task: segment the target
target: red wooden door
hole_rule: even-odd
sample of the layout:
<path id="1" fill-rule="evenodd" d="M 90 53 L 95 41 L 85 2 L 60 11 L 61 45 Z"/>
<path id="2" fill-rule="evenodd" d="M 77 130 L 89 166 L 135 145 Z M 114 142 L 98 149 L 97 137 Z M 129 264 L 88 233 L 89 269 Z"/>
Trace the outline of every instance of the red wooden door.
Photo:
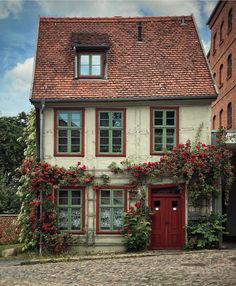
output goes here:
<path id="1" fill-rule="evenodd" d="M 153 211 L 152 220 L 151 247 L 151 248 L 155 249 L 174 248 L 182 248 L 184 244 L 184 222 L 183 218 L 184 206 L 181 196 L 153 196 L 152 199 L 152 213 Z"/>

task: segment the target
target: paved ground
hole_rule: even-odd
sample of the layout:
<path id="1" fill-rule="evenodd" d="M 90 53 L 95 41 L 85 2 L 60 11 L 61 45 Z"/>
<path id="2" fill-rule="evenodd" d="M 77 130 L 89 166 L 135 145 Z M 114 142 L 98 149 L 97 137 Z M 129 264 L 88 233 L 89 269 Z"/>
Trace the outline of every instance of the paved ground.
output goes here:
<path id="1" fill-rule="evenodd" d="M 102 286 L 107 285 L 169 285 L 173 286 L 186 285 L 192 286 L 199 285 L 221 285 L 219 286 L 229 285 L 236 286 L 236 249 L 230 250 L 206 251 L 189 253 L 183 252 L 176 253 L 170 252 L 155 252 L 153 256 L 130 258 L 104 259 L 54 263 L 31 265 L 25 265 L 21 266 L 1 263 L 0 268 L 0 286 L 28 285 L 32 286 L 39 285 L 81 285 L 85 286 L 90 285 Z"/>

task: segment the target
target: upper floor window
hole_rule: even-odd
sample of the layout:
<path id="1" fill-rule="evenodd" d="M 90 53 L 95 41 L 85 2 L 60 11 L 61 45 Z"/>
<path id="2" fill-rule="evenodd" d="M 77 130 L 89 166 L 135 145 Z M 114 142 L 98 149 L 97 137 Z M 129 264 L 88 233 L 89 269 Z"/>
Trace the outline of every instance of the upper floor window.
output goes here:
<path id="1" fill-rule="evenodd" d="M 216 49 L 216 39 L 217 33 L 215 33 L 213 37 L 213 55 L 215 53 Z"/>
<path id="2" fill-rule="evenodd" d="M 223 126 L 223 110 L 222 108 L 219 114 L 219 128 L 222 128 Z"/>
<path id="3" fill-rule="evenodd" d="M 232 103 L 229 103 L 227 107 L 227 129 L 231 129 L 232 127 Z"/>
<path id="4" fill-rule="evenodd" d="M 232 26 L 233 16 L 232 8 L 231 8 L 228 13 L 228 33 L 232 30 Z"/>
<path id="5" fill-rule="evenodd" d="M 222 79 L 223 75 L 223 64 L 221 64 L 219 71 L 219 87 L 222 87 L 223 83 Z"/>
<path id="6" fill-rule="evenodd" d="M 230 54 L 227 59 L 227 79 L 231 77 L 232 75 L 232 54 Z"/>
<path id="7" fill-rule="evenodd" d="M 118 189 L 104 189 L 100 190 L 97 194 L 98 198 L 97 199 L 98 214 L 97 221 L 98 222 L 97 227 L 97 232 L 104 232 L 108 231 L 117 232 L 121 231 L 121 230 L 123 226 L 123 213 L 125 209 L 125 194 L 126 190 L 117 188 Z"/>
<path id="8" fill-rule="evenodd" d="M 171 150 L 177 143 L 177 130 L 178 132 L 177 124 L 178 126 L 177 118 L 177 114 L 178 110 L 176 109 L 153 109 L 151 113 L 151 122 L 152 126 L 151 135 L 151 144 L 152 148 L 151 153 L 154 153 L 162 151 Z"/>
<path id="9" fill-rule="evenodd" d="M 102 53 L 80 53 L 78 59 L 79 57 L 79 78 L 103 78 L 104 76 L 104 65 L 103 58 L 104 58 Z"/>
<path id="10" fill-rule="evenodd" d="M 54 156 L 83 156 L 83 110 L 56 110 L 55 113 L 55 145 Z"/>
<path id="11" fill-rule="evenodd" d="M 220 45 L 223 41 L 223 32 L 224 22 L 222 22 L 220 28 Z"/>
<path id="12" fill-rule="evenodd" d="M 82 189 L 70 189 L 64 190 L 64 189 L 58 191 L 58 224 L 60 229 L 62 230 L 74 232 L 80 232 L 83 230 L 84 212 L 83 206 L 84 204 L 84 190 Z"/>

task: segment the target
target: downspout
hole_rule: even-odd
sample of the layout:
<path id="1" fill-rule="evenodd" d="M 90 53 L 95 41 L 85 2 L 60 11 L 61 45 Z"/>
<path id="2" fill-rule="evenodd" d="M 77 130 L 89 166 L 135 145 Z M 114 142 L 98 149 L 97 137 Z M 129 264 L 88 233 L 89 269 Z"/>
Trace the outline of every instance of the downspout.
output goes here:
<path id="1" fill-rule="evenodd" d="M 43 100 L 41 101 L 40 116 L 40 161 L 43 161 L 44 159 L 44 146 L 43 142 L 44 136 L 43 137 L 44 127 L 44 114 L 45 104 L 45 100 Z M 42 207 L 43 195 L 42 189 L 40 189 L 40 199 L 41 203 L 40 206 L 39 215 L 41 218 L 41 215 L 43 211 Z M 40 231 L 39 246 L 39 254 L 42 255 L 42 234 Z"/>

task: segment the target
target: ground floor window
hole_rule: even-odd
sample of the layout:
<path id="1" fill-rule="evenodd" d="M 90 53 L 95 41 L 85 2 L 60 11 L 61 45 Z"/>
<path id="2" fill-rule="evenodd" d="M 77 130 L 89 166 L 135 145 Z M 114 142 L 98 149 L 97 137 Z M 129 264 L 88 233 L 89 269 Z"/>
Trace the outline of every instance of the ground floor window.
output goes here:
<path id="1" fill-rule="evenodd" d="M 83 207 L 84 193 L 83 195 L 84 190 L 82 189 L 62 189 L 64 190 L 59 190 L 58 195 L 58 224 L 60 229 L 62 230 L 75 232 L 78 231 L 82 231 L 83 223 Z"/>
<path id="2" fill-rule="evenodd" d="M 97 219 L 99 220 L 99 231 L 119 231 L 122 229 L 123 223 L 123 215 L 125 208 L 125 190 L 123 189 L 102 189 L 98 194 L 98 203 L 99 201 L 98 212 L 99 214 Z"/>

